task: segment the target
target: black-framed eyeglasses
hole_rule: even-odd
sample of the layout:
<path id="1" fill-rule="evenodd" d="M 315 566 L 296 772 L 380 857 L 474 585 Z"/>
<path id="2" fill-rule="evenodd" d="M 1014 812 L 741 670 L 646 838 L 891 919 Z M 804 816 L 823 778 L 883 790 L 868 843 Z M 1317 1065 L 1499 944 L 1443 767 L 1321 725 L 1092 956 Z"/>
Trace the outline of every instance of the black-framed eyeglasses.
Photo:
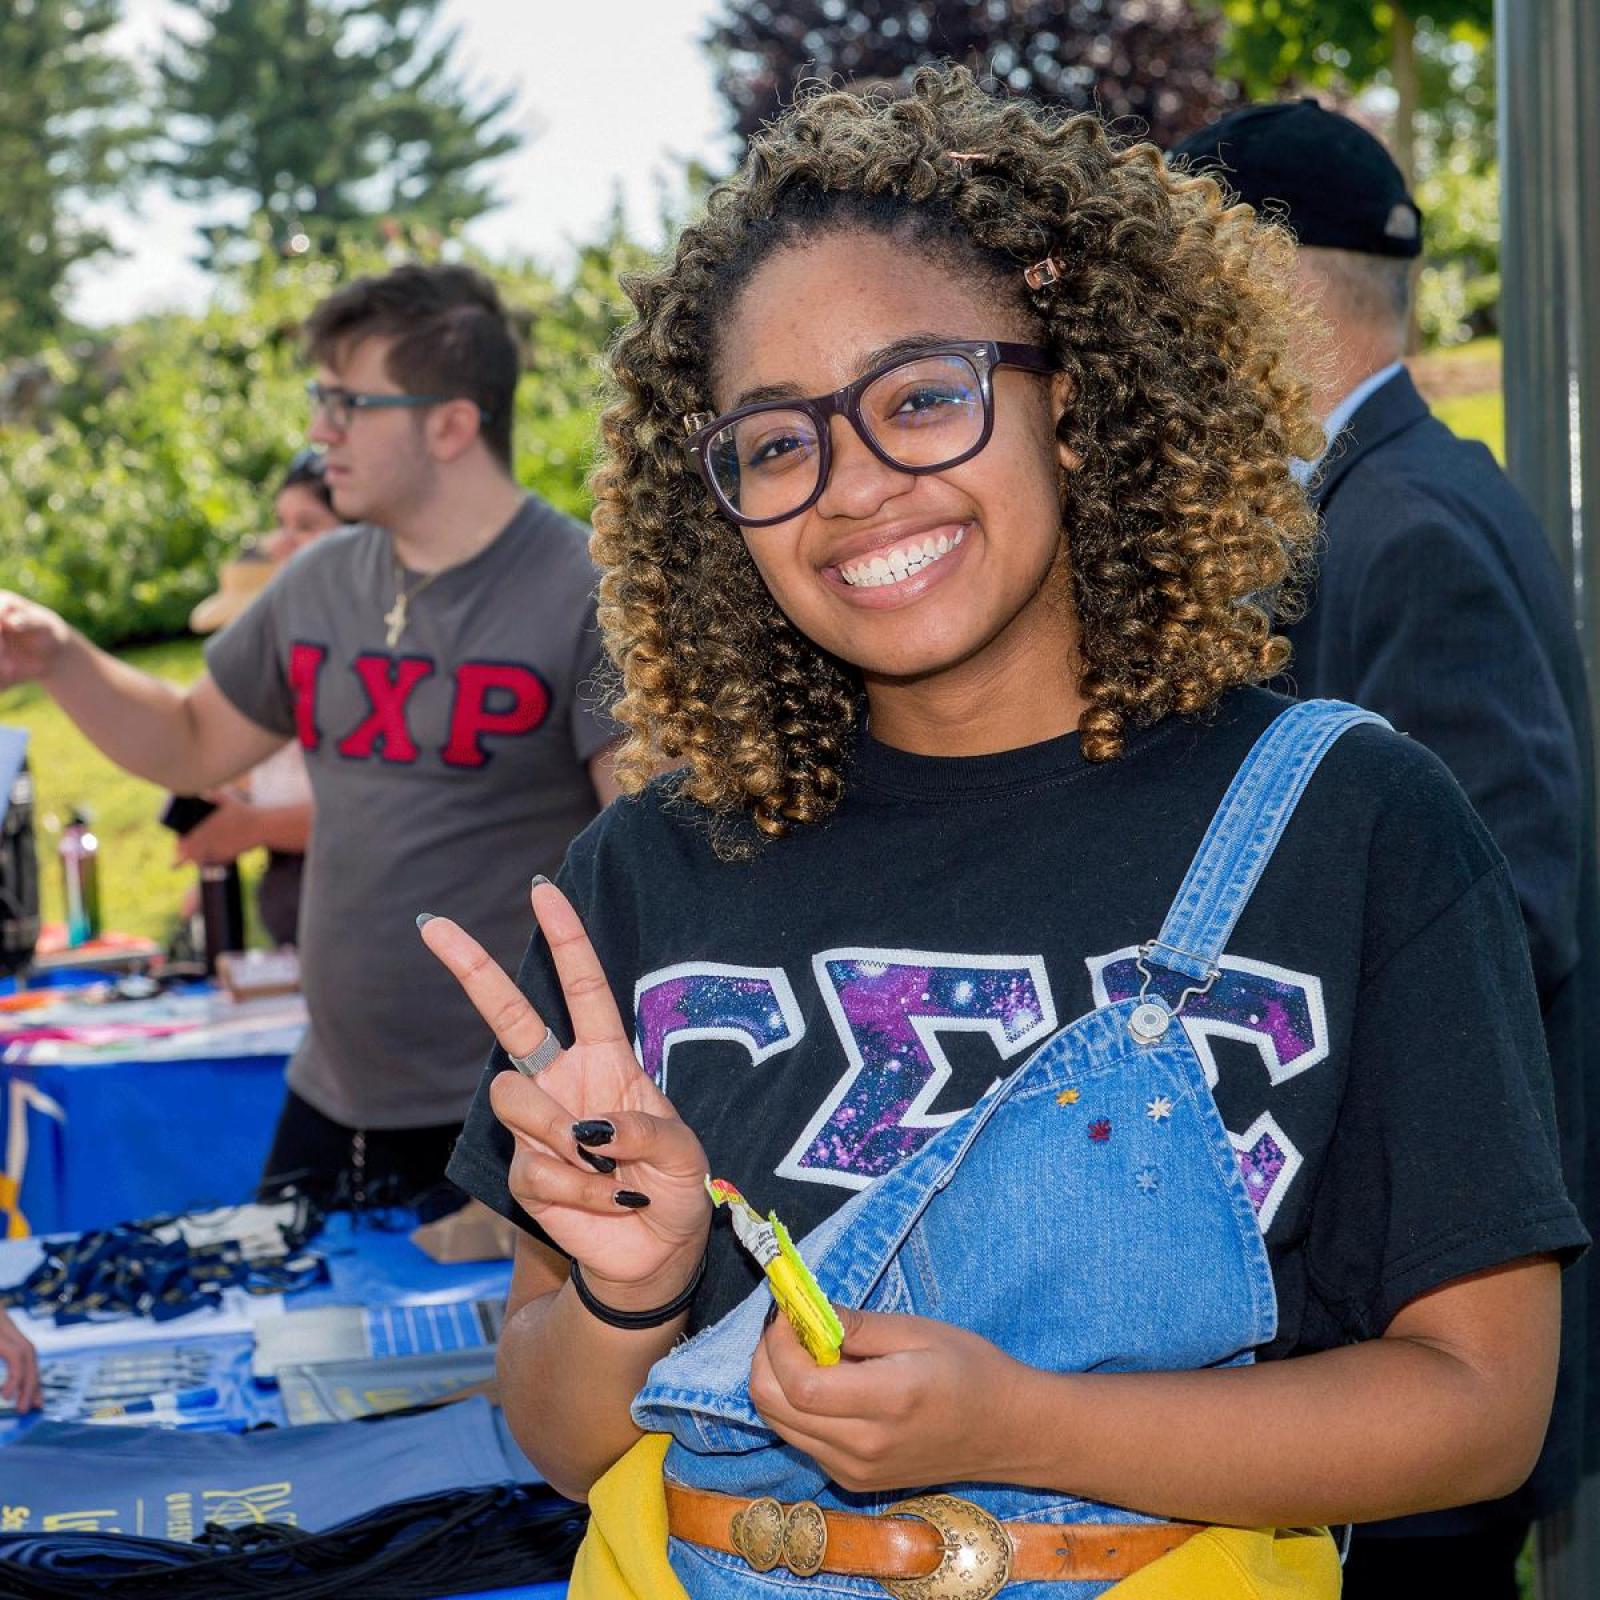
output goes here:
<path id="1" fill-rule="evenodd" d="M 768 526 L 797 516 L 818 501 L 828 480 L 832 455 L 829 420 L 844 415 L 873 454 L 894 470 L 914 474 L 934 473 L 970 459 L 986 446 L 994 429 L 993 372 L 1003 366 L 1044 374 L 1058 370 L 1059 363 L 1042 347 L 983 340 L 941 342 L 894 358 L 827 396 L 754 403 L 715 417 L 700 412 L 686 416 L 687 444 L 722 513 L 744 527 Z"/>
<path id="2" fill-rule="evenodd" d="M 467 397 L 359 392 L 313 380 L 305 386 L 313 417 L 320 415 L 340 433 L 349 429 L 357 412 L 381 409 L 420 409 Z M 488 412 L 482 406 L 477 406 L 481 421 L 486 423 L 490 420 Z"/>

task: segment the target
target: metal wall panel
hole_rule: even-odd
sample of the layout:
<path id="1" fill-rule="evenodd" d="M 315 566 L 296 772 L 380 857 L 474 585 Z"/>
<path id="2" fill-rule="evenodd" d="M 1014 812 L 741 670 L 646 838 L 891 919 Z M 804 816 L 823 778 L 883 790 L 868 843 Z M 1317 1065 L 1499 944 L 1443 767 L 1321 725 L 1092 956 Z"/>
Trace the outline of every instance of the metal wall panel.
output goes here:
<path id="1" fill-rule="evenodd" d="M 1586 656 L 1592 704 L 1600 708 L 1600 0 L 1495 0 L 1501 162 L 1502 270 L 1501 316 L 1508 471 L 1537 512 L 1573 582 L 1576 611 Z M 1541 1600 L 1593 1600 L 1600 1595 L 1600 1477 L 1590 1477 L 1574 1505 L 1540 1526 L 1537 1584 Z"/>

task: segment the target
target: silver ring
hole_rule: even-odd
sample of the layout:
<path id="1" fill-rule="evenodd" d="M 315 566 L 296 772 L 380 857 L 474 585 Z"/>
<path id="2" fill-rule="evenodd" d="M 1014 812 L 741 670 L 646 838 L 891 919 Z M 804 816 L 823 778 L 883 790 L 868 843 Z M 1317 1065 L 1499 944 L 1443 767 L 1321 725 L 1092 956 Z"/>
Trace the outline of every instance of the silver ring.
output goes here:
<path id="1" fill-rule="evenodd" d="M 561 1048 L 553 1032 L 547 1031 L 545 1037 L 535 1049 L 524 1055 L 513 1055 L 508 1052 L 510 1063 L 523 1075 L 533 1077 L 553 1062 L 561 1053 Z"/>

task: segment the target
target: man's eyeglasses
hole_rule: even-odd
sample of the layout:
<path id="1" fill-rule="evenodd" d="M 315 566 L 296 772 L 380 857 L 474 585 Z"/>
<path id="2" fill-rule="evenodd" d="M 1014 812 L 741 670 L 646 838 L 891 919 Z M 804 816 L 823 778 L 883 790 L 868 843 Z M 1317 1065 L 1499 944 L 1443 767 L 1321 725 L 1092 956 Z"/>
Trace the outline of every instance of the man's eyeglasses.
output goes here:
<path id="1" fill-rule="evenodd" d="M 831 464 L 830 418 L 846 416 L 868 448 L 892 469 L 913 474 L 934 473 L 969 459 L 984 449 L 993 431 L 993 371 L 1003 366 L 1044 374 L 1058 370 L 1058 362 L 1042 347 L 993 341 L 954 341 L 922 348 L 876 368 L 828 396 L 750 404 L 715 418 L 700 412 L 684 418 L 690 433 L 686 442 L 721 511 L 746 528 L 769 525 L 797 516 L 816 502 L 827 483 Z"/>
<path id="2" fill-rule="evenodd" d="M 307 383 L 306 389 L 313 416 L 319 415 L 339 433 L 348 430 L 359 411 L 383 409 L 420 409 L 467 397 L 359 392 L 313 380 Z M 489 413 L 479 405 L 480 420 L 485 424 L 490 420 Z"/>

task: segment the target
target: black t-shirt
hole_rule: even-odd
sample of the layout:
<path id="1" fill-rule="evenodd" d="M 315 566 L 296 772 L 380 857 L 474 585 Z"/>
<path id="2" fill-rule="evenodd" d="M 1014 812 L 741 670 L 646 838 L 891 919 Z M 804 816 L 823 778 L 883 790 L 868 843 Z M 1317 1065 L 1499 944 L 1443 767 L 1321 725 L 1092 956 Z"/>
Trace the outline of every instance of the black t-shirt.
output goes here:
<path id="1" fill-rule="evenodd" d="M 1262 690 L 1239 690 L 1202 719 L 1171 718 L 1133 738 L 1121 759 L 1086 763 L 1075 735 L 989 757 L 914 756 L 860 736 L 836 814 L 738 860 L 719 859 L 705 815 L 660 780 L 641 799 L 613 804 L 573 845 L 559 880 L 583 916 L 625 1015 L 633 1010 L 640 1055 L 705 1146 L 711 1168 L 802 1237 L 918 1139 L 911 1125 L 961 1113 L 1056 1029 L 1092 1008 L 1099 960 L 1154 938 L 1219 800 L 1255 739 L 1287 702 Z M 1281 1311 L 1275 1356 L 1377 1336 L 1403 1303 L 1451 1278 L 1540 1252 L 1571 1252 L 1585 1241 L 1556 1164 L 1547 1066 L 1522 923 L 1504 864 L 1444 767 L 1421 746 L 1366 725 L 1341 737 L 1310 784 L 1235 931 L 1223 963 L 1260 990 L 1263 1010 L 1223 1022 L 1192 1001 L 1184 1020 L 1215 1071 L 1215 1094 L 1267 1241 Z M 462 1187 L 537 1234 L 505 1187 L 512 1142 L 488 1106 L 488 1082 L 507 1062 L 492 1056 L 449 1170 Z M 728 1229 L 716 1228 L 690 1328 L 714 1322 L 758 1281 Z M 571 1033 L 545 945 L 535 937 L 518 981 L 563 1040 Z M 1035 1217 L 1049 1195 L 1018 1191 L 1017 1202 Z M 862 1118 L 878 1118 L 884 1137 L 863 1138 Z"/>

